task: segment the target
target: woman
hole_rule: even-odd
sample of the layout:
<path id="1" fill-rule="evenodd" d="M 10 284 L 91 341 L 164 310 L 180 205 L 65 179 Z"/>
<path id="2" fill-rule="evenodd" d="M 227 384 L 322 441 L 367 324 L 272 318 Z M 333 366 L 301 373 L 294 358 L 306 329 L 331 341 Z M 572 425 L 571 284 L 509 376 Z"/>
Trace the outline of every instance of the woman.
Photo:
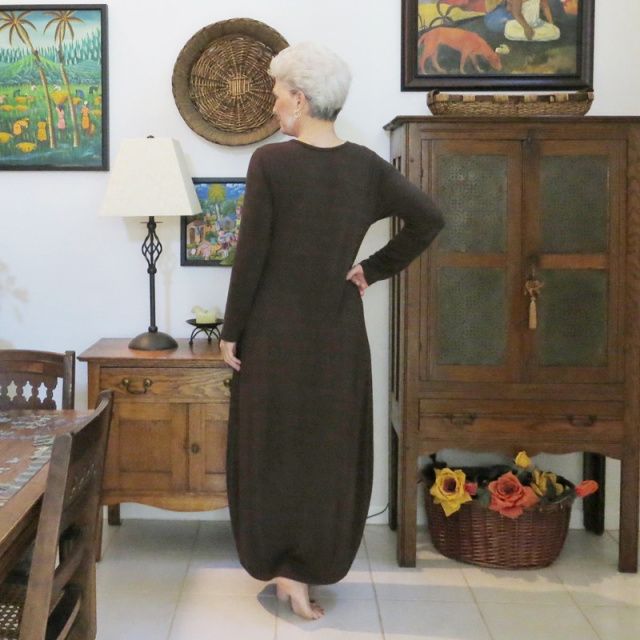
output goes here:
<path id="1" fill-rule="evenodd" d="M 283 132 L 296 139 L 259 148 L 251 157 L 239 236 L 220 345 L 224 360 L 235 370 L 231 387 L 227 473 L 228 496 L 233 529 L 241 564 L 258 580 L 276 579 L 278 598 L 290 600 L 294 613 L 313 620 L 324 614 L 320 606 L 309 599 L 308 585 L 335 583 L 346 575 L 360 544 L 370 499 L 372 475 L 372 400 L 370 358 L 361 298 L 368 286 L 403 269 L 432 241 L 444 223 L 430 199 L 372 151 L 337 137 L 333 124 L 346 98 L 350 82 L 350 72 L 343 61 L 323 46 L 306 43 L 287 48 L 274 58 L 269 71 L 274 78 L 275 112 Z M 369 225 L 393 214 L 405 219 L 404 229 L 380 251 L 356 266 L 351 266 Z"/>

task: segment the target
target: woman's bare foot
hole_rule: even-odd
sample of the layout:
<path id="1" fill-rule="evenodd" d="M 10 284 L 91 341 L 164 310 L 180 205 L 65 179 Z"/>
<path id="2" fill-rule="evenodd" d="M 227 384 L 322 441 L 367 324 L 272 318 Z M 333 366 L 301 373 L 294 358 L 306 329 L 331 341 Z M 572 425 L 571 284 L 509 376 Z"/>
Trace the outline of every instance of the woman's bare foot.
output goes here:
<path id="1" fill-rule="evenodd" d="M 276 582 L 277 597 L 280 601 L 285 602 L 289 599 L 292 610 L 295 614 L 303 618 L 313 620 L 318 619 L 324 615 L 324 610 L 316 603 L 309 599 L 309 589 L 307 584 L 283 577 L 277 577 Z"/>

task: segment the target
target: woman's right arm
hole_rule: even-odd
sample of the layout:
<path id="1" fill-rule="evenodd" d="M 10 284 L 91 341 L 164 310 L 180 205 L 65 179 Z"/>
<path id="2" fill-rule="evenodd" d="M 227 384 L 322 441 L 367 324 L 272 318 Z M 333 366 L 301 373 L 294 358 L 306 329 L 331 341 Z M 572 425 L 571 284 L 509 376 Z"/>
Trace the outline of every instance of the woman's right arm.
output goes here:
<path id="1" fill-rule="evenodd" d="M 238 239 L 224 317 L 224 323 L 221 338 L 227 342 L 237 342 L 243 333 L 259 284 L 266 261 L 271 240 L 272 224 L 272 195 L 263 169 L 260 155 L 258 151 L 252 156 L 247 174 L 246 188 Z"/>

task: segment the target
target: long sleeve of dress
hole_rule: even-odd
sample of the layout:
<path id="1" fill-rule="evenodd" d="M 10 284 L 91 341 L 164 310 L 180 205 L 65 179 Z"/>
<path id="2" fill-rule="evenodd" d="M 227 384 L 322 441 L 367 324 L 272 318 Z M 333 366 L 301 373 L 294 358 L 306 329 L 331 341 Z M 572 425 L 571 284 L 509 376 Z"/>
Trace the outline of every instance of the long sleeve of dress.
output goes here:
<path id="1" fill-rule="evenodd" d="M 272 216 L 272 198 L 267 179 L 261 165 L 260 156 L 257 151 L 252 157 L 248 169 L 245 196 L 236 251 L 224 317 L 224 323 L 221 338 L 226 341 L 235 342 L 241 337 L 247 321 L 266 261 L 271 238 Z"/>
<path id="2" fill-rule="evenodd" d="M 413 184 L 389 163 L 381 159 L 381 168 L 378 183 L 378 200 L 379 204 L 375 220 L 398 215 L 404 222 L 404 227 L 384 247 L 360 263 L 363 269 L 366 281 L 370 285 L 377 281 L 391 277 L 409 265 L 416 257 L 422 253 L 437 235 L 444 225 L 442 214 L 430 197 Z"/>

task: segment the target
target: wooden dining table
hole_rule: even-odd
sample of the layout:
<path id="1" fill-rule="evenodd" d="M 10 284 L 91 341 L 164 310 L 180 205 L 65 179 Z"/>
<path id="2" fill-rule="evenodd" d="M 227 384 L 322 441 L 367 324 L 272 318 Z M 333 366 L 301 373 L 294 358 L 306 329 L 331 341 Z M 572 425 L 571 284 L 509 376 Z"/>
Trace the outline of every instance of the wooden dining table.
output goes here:
<path id="1" fill-rule="evenodd" d="M 3 581 L 35 537 L 42 498 L 45 489 L 52 446 L 56 435 L 77 430 L 86 424 L 94 412 L 86 410 L 26 410 L 0 410 L 0 582 Z"/>

